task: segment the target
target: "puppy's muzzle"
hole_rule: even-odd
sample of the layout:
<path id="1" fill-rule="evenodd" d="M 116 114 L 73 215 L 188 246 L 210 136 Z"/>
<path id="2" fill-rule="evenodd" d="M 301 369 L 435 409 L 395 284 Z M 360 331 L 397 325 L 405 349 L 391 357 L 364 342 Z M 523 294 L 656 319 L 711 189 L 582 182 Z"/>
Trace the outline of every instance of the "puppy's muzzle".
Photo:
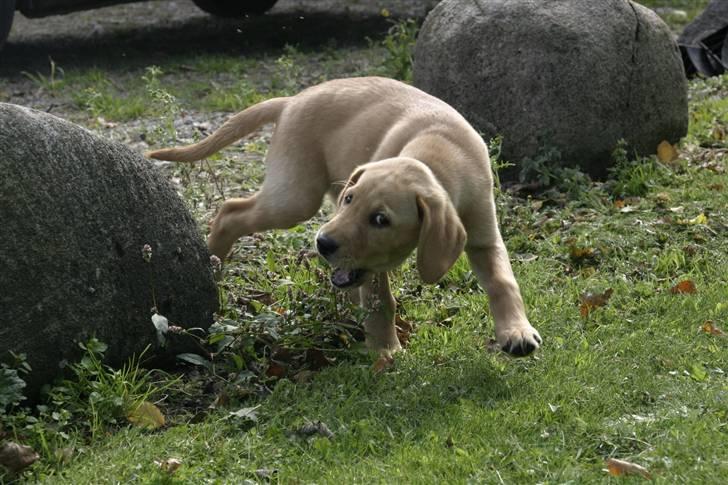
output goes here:
<path id="1" fill-rule="evenodd" d="M 345 288 L 356 287 L 363 283 L 366 272 L 364 269 L 334 268 L 333 272 L 331 276 L 331 281 L 333 285 L 339 288 Z M 316 247 L 319 254 L 331 263 L 330 258 L 336 253 L 339 248 L 339 244 L 332 238 L 325 234 L 319 234 L 316 239 Z"/>
<path id="2" fill-rule="evenodd" d="M 327 258 L 335 253 L 339 247 L 338 243 L 330 237 L 324 234 L 322 234 L 317 237 L 316 242 L 316 246 L 319 254 L 325 258 Z"/>

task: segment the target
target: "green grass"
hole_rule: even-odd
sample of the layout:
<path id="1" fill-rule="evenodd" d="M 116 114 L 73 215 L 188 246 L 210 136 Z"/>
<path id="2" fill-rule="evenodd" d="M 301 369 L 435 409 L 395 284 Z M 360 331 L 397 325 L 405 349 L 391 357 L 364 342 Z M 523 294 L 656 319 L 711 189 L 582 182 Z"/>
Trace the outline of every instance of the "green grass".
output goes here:
<path id="1" fill-rule="evenodd" d="M 546 340 L 542 349 L 533 357 L 517 360 L 488 350 L 493 330 L 485 294 L 478 288 L 463 259 L 438 286 L 420 287 L 411 263 L 394 275 L 401 312 L 418 327 L 406 352 L 398 356 L 393 370 L 374 376 L 370 356 L 316 339 L 343 331 L 337 323 L 357 316 L 335 302 L 315 259 L 303 266 L 296 255 L 310 245 L 315 223 L 289 231 L 276 231 L 254 240 L 254 248 L 232 260 L 223 282 L 229 323 L 277 332 L 266 340 L 269 352 L 284 346 L 322 345 L 335 363 L 300 384 L 292 372 L 288 379 L 264 378 L 259 383 L 273 390 L 269 396 L 237 397 L 199 422 L 175 408 L 174 398 L 160 404 L 172 425 L 155 433 L 124 427 L 90 445 L 78 445 L 70 464 L 47 476 L 53 469 L 39 465 L 29 476 L 50 483 L 148 482 L 180 483 L 260 481 L 264 473 L 273 473 L 272 482 L 331 483 L 547 483 L 616 481 L 603 471 L 605 458 L 616 457 L 647 466 L 658 483 L 721 483 L 728 472 L 728 337 L 709 335 L 700 329 L 707 320 L 728 331 L 728 180 L 725 151 L 709 133 L 726 125 L 723 115 L 714 116 L 714 103 L 720 106 L 725 80 L 691 83 L 693 125 L 678 160 L 666 166 L 648 158 L 633 162 L 633 170 L 616 171 L 611 182 L 582 187 L 580 195 L 565 199 L 560 191 L 547 191 L 527 199 L 505 192 L 499 198 L 503 230 L 531 318 Z M 581 293 L 614 290 L 609 302 L 583 317 L 578 306 Z M 256 354 L 254 337 L 226 349 L 250 362 L 267 363 L 271 353 Z M 654 180 L 619 206 L 611 190 L 618 184 L 638 186 L 647 172 Z M 321 420 L 335 435 L 302 437 L 296 432 L 307 422 Z M 176 456 L 184 465 L 169 478 L 153 462 Z M 240 152 L 235 147 L 210 167 L 221 175 L 233 171 L 229 157 Z M 242 309 L 240 301 L 253 290 L 272 295 L 269 300 Z M 669 289 L 686 278 L 697 286 L 696 294 L 673 294 Z M 230 411 L 259 405 L 255 421 L 231 416 Z M 190 174 L 191 192 L 206 182 L 202 171 Z M 254 187 L 255 180 L 229 182 L 234 187 Z M 221 375 L 219 381 L 231 387 L 235 377 Z M 217 395 L 198 396 L 204 407 Z M 574 248 L 589 249 L 590 257 L 581 257 Z M 289 320 L 260 316 L 287 313 Z M 260 149 L 255 140 L 249 148 Z"/>
<path id="2" fill-rule="evenodd" d="M 499 191 L 499 218 L 531 320 L 544 338 L 543 348 L 531 357 L 516 360 L 491 349 L 493 323 L 483 294 L 463 257 L 439 285 L 421 287 L 412 261 L 392 275 L 401 316 L 417 326 L 406 349 L 387 372 L 374 374 L 355 325 L 362 315 L 327 285 L 327 269 L 306 252 L 327 208 L 317 218 L 290 231 L 275 231 L 242 240 L 221 281 L 223 310 L 208 347 L 216 354 L 199 357 L 211 370 L 189 366 L 181 381 L 170 383 L 156 402 L 167 417 L 167 427 L 152 432 L 126 425 L 116 410 L 82 412 L 83 397 L 64 399 L 79 419 L 74 432 L 53 422 L 53 405 L 38 416 L 15 433 L 44 456 L 17 481 L 54 483 L 285 483 L 608 483 L 642 481 L 610 477 L 604 470 L 606 458 L 614 457 L 645 465 L 658 483 L 723 483 L 728 471 L 728 338 L 701 330 L 708 321 L 728 332 L 728 157 L 726 147 L 728 77 L 690 82 L 690 131 L 675 162 L 661 163 L 651 157 L 633 161 L 622 155 L 609 180 L 597 184 L 573 170 L 546 174 L 551 186 L 534 195 Z M 111 98 L 108 105 L 80 94 L 77 117 L 93 127 L 99 115 L 108 120 L 152 116 L 161 127 L 157 144 L 175 136 L 169 122 L 178 110 L 236 110 L 258 97 L 287 92 L 328 77 L 388 72 L 402 65 L 381 63 L 387 52 L 399 59 L 405 51 L 375 45 L 313 54 L 289 48 L 252 60 L 201 56 L 114 78 L 100 71 L 67 72 L 52 88 L 59 98 L 92 89 Z M 170 174 L 202 227 L 226 196 L 248 192 L 260 185 L 267 136 L 264 132 L 226 150 L 205 165 L 172 167 Z M 581 314 L 581 294 L 613 291 L 607 304 Z M 105 397 L 128 388 L 113 370 L 94 367 L 109 383 Z M 321 421 L 334 433 L 333 438 L 300 432 L 307 423 Z M 154 463 L 173 457 L 183 465 L 171 476 Z M 675 294 L 670 289 L 684 279 L 696 284 L 695 294 Z M 145 101 L 138 116 L 125 111 L 135 98 Z M 201 82 L 205 70 L 216 73 L 218 86 Z M 43 448 L 38 437 L 50 431 L 54 437 Z M 256 408 L 244 418 L 231 413 L 245 408 Z M 147 380 L 142 381 L 140 398 L 148 399 Z"/>
<path id="3" fill-rule="evenodd" d="M 688 24 L 694 17 L 701 13 L 710 0 L 635 0 L 640 4 L 654 9 L 665 8 L 674 10 L 667 10 L 659 11 L 660 16 L 677 32 L 680 32 L 684 26 Z"/>

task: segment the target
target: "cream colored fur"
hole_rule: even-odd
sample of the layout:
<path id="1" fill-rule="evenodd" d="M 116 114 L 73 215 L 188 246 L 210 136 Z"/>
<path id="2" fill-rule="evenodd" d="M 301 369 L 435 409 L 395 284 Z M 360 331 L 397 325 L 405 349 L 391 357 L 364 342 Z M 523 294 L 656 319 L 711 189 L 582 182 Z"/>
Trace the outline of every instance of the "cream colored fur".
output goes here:
<path id="1" fill-rule="evenodd" d="M 212 253 L 225 258 L 235 241 L 243 235 L 274 228 L 289 228 L 311 217 L 318 211 L 326 194 L 339 202 L 333 218 L 321 228 L 316 238 L 321 249 L 323 240 L 335 243 L 336 249 L 325 256 L 341 280 L 353 287 L 351 294 L 370 310 L 364 325 L 370 348 L 388 354 L 400 349 L 394 325 L 395 301 L 390 292 L 387 273 L 397 267 L 416 248 L 418 269 L 422 280 L 430 284 L 442 278 L 464 249 L 478 278 L 488 294 L 498 342 L 507 351 L 522 356 L 538 348 L 542 339 L 526 318 L 523 302 L 497 225 L 490 164 L 486 145 L 465 119 L 446 103 L 404 83 L 372 77 L 335 80 L 311 87 L 294 96 L 267 100 L 236 114 L 211 136 L 191 146 L 152 151 L 147 155 L 157 159 L 188 162 L 203 159 L 267 123 L 277 123 L 266 158 L 266 177 L 260 190 L 250 197 L 226 200 L 212 223 L 208 244 Z"/>

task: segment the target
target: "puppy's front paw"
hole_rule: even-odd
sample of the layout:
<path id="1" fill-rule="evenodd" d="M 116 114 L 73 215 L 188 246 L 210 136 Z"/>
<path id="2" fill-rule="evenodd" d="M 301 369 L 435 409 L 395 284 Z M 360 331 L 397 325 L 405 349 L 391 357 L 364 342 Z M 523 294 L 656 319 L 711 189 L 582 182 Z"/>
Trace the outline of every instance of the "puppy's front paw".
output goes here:
<path id="1" fill-rule="evenodd" d="M 507 352 L 515 356 L 522 357 L 530 354 L 538 348 L 542 342 L 542 339 L 538 332 L 530 324 L 526 323 L 516 326 L 510 327 L 503 331 L 497 334 L 498 343 L 503 351 Z"/>

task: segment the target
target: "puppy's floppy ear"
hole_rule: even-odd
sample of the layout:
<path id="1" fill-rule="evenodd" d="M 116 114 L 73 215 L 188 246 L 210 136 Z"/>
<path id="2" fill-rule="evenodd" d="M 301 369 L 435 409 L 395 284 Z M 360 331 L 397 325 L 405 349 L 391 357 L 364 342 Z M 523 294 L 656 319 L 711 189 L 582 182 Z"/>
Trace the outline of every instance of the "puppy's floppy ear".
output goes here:
<path id="1" fill-rule="evenodd" d="M 466 238 L 466 232 L 452 203 L 444 192 L 437 192 L 426 195 L 417 195 L 417 205 L 420 215 L 421 223 L 417 259 L 417 264 L 421 279 L 426 283 L 436 283 L 450 269 L 464 249 Z"/>
<path id="2" fill-rule="evenodd" d="M 365 168 L 359 167 L 352 173 L 339 194 L 337 202 L 337 205 L 341 205 L 341 200 L 347 188 L 354 186 L 358 181 L 365 171 Z"/>

